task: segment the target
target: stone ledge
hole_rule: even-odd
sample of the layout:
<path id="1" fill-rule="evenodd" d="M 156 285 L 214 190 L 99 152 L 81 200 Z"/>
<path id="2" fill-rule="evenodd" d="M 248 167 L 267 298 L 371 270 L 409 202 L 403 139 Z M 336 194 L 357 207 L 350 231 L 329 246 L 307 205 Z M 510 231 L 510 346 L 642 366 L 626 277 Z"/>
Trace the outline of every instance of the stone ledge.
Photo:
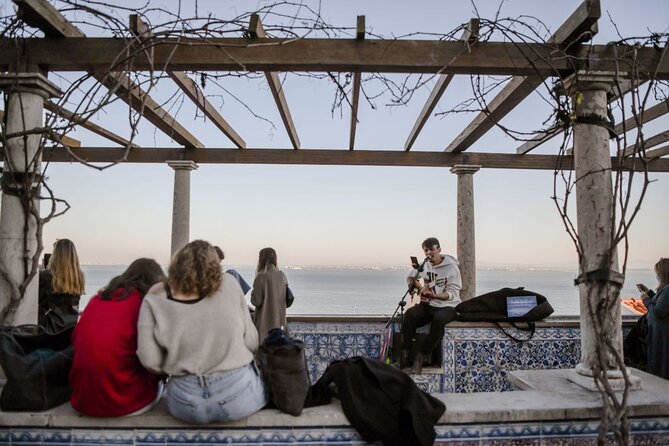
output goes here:
<path id="1" fill-rule="evenodd" d="M 554 420 L 582 420 L 599 418 L 602 397 L 596 392 L 590 392 L 569 382 L 566 377 L 568 370 L 521 371 L 511 372 L 512 380 L 516 383 L 534 379 L 534 389 L 508 392 L 485 392 L 466 394 L 432 394 L 443 402 L 448 408 L 437 424 L 509 423 Z M 164 400 L 155 408 L 147 414 L 134 417 L 108 418 L 96 418 L 79 415 L 67 404 L 42 413 L 0 412 L 0 426 L 26 426 L 60 428 L 99 429 L 190 428 L 194 427 L 170 416 Z M 273 409 L 265 409 L 240 422 L 206 424 L 206 428 L 236 428 L 338 426 L 350 426 L 338 401 L 334 400 L 331 404 L 305 409 L 298 418 Z M 629 394 L 629 417 L 656 417 L 669 416 L 669 381 L 634 369 L 633 373 L 643 380 L 643 388 Z"/>

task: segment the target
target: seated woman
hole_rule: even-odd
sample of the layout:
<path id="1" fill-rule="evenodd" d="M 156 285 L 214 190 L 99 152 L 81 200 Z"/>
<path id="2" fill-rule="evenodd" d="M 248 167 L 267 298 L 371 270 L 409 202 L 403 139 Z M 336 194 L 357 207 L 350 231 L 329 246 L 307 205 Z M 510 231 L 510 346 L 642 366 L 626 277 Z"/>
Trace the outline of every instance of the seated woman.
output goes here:
<path id="1" fill-rule="evenodd" d="M 196 240 L 190 243 L 173 256 L 166 282 L 154 286 L 147 295 L 140 311 L 139 324 L 138 355 L 143 365 L 156 373 L 171 375 L 166 390 L 168 409 L 174 417 L 187 422 L 199 424 L 243 419 L 261 409 L 267 402 L 264 384 L 253 358 L 258 348 L 258 334 L 253 324 L 239 284 L 231 275 L 222 273 L 216 251 L 207 241 Z"/>
<path id="2" fill-rule="evenodd" d="M 262 342 L 272 328 L 281 328 L 288 334 L 286 315 L 287 301 L 286 297 L 287 291 L 287 279 L 284 273 L 277 268 L 277 253 L 272 247 L 260 249 L 258 264 L 251 297 L 251 302 L 255 307 L 255 324 L 259 334 L 259 338 Z"/>
<path id="3" fill-rule="evenodd" d="M 641 295 L 644 304 L 648 310 L 647 316 L 648 328 L 648 332 L 646 340 L 648 363 L 648 370 L 653 374 L 661 377 L 665 379 L 669 379 L 669 258 L 661 258 L 655 266 L 658 282 L 658 286 L 656 291 L 652 291 L 642 284 L 637 285 L 642 294 Z"/>
<path id="4" fill-rule="evenodd" d="M 89 301 L 73 333 L 74 360 L 70 374 L 71 406 L 80 413 L 91 416 L 108 417 L 134 415 L 146 412 L 157 403 L 162 393 L 161 377 L 146 370 L 141 364 L 137 356 L 137 325 L 140 307 L 145 294 L 152 285 L 164 279 L 164 274 L 161 268 L 154 260 L 143 258 L 134 261 L 125 272 L 111 280 L 109 284 Z"/>
<path id="5" fill-rule="evenodd" d="M 55 311 L 59 312 L 59 320 L 65 318 L 76 324 L 78 313 L 78 308 L 80 297 L 85 291 L 85 278 L 81 269 L 76 249 L 72 241 L 68 239 L 60 239 L 55 242 L 52 254 L 49 261 L 48 268 L 40 272 L 39 279 L 39 306 L 38 323 L 42 326 L 56 331 L 65 327 L 51 327 L 49 313 Z"/>

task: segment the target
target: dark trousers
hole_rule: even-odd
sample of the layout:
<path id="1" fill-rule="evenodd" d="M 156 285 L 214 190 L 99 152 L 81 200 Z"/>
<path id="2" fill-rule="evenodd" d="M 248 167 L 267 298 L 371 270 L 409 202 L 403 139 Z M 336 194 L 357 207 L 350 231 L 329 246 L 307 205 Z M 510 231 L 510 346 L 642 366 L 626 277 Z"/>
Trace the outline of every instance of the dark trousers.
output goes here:
<path id="1" fill-rule="evenodd" d="M 401 331 L 402 337 L 402 347 L 406 350 L 410 350 L 415 336 L 416 328 L 431 322 L 429 333 L 421 347 L 421 351 L 424 355 L 428 355 L 442 340 L 444 333 L 444 325 L 456 319 L 457 313 L 453 307 L 442 307 L 440 308 L 421 303 L 409 309 L 404 315 Z"/>

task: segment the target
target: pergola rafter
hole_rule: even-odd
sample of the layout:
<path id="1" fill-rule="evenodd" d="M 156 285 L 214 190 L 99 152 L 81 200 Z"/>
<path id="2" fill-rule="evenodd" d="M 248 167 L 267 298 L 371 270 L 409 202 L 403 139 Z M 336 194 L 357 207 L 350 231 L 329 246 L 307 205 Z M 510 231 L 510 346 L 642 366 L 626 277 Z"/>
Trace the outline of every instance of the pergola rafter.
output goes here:
<path id="1" fill-rule="evenodd" d="M 355 145 L 356 128 L 358 121 L 358 117 L 359 97 L 361 85 L 361 72 L 354 72 L 353 74 L 351 108 L 350 130 L 349 141 L 349 150 L 353 150 Z M 365 39 L 365 16 L 358 16 L 356 26 L 356 39 L 361 40 Z"/>
<path id="2" fill-rule="evenodd" d="M 222 116 L 214 106 L 210 103 L 194 81 L 185 73 L 179 71 L 167 71 L 170 77 L 198 108 L 207 117 L 239 148 L 241 149 L 246 147 L 246 143 L 243 139 Z M 137 38 L 142 39 L 150 38 L 152 34 L 150 27 L 135 13 L 130 16 L 130 30 Z"/>
<path id="3" fill-rule="evenodd" d="M 90 71 L 93 77 L 115 94 L 160 130 L 180 144 L 188 148 L 203 147 L 202 143 L 189 132 L 173 117 L 148 95 L 125 74 L 117 72 L 105 73 L 105 71 L 91 70 L 85 68 L 80 71 Z M 88 40 L 86 39 L 61 39 L 65 38 L 82 38 L 86 35 L 72 24 L 45 0 L 14 0 L 19 8 L 19 13 L 23 21 L 42 30 L 48 38 L 38 40 L 48 40 L 59 45 L 63 42 L 73 40 Z"/>
<path id="4" fill-rule="evenodd" d="M 516 76 L 512 78 L 492 100 L 486 106 L 486 110 L 482 111 L 448 146 L 444 151 L 449 152 L 458 152 L 466 150 L 475 142 L 492 128 L 498 122 L 543 83 L 546 77 L 533 76 L 523 77 Z M 590 40 L 597 32 L 597 21 L 601 15 L 599 0 L 585 0 L 576 10 L 551 37 L 547 43 L 562 48 L 566 48 L 579 43 Z"/>
<path id="5" fill-rule="evenodd" d="M 278 74 L 274 71 L 265 70 L 265 75 L 271 91 L 277 105 L 280 115 L 292 144 L 295 150 L 300 149 L 300 141 L 284 94 L 283 87 Z M 249 27 L 249 33 L 253 39 L 263 39 L 267 37 L 259 15 L 254 13 L 251 17 Z"/>
<path id="6" fill-rule="evenodd" d="M 418 136 L 444 92 L 454 77 L 454 74 L 440 74 L 433 89 L 413 127 L 408 137 L 404 147 L 406 151 L 410 150 Z M 467 28 L 464 31 L 461 39 L 464 43 L 465 49 L 468 49 L 478 38 L 480 23 L 479 19 L 474 18 L 469 21 Z"/>

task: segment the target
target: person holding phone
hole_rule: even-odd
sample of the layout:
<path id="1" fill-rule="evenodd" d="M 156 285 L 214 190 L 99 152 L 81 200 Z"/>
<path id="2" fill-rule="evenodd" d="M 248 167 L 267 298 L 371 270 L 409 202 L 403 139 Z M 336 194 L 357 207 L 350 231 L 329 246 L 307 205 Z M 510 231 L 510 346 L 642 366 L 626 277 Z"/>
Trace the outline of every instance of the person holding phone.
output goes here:
<path id="1" fill-rule="evenodd" d="M 648 321 L 648 334 L 646 339 L 648 356 L 648 368 L 650 372 L 665 379 L 669 379 L 669 258 L 661 258 L 657 263 L 654 268 L 657 275 L 658 286 L 655 292 L 643 284 L 637 284 L 637 288 L 641 293 L 641 298 L 648 311 L 647 315 Z"/>
<path id="2" fill-rule="evenodd" d="M 419 277 L 423 279 L 424 284 L 420 290 L 420 304 L 412 307 L 405 313 L 401 328 L 402 342 L 402 357 L 412 362 L 411 373 L 421 374 L 424 359 L 441 341 L 443 337 L 445 324 L 455 320 L 457 315 L 454 308 L 460 302 L 461 276 L 457 259 L 449 255 L 442 254 L 438 239 L 431 237 L 423 241 L 422 247 L 427 259 L 422 272 L 414 267 L 407 278 L 407 283 L 411 286 Z M 416 328 L 430 323 L 429 333 L 413 360 L 409 356 L 416 338 Z"/>

